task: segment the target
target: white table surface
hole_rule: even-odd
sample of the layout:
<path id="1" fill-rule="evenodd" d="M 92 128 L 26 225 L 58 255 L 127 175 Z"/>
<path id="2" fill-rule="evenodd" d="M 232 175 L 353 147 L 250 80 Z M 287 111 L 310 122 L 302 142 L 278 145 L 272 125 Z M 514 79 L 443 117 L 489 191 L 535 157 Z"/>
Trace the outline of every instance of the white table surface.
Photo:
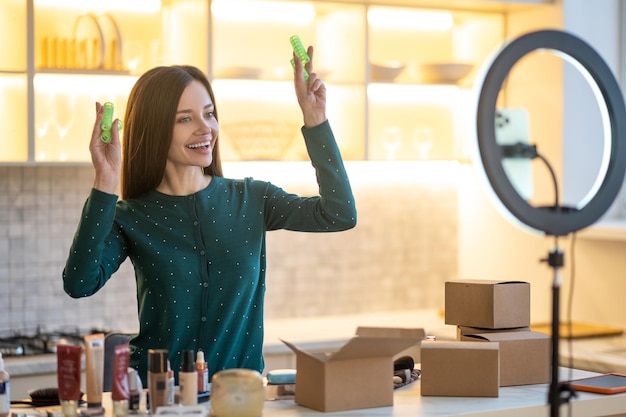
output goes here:
<path id="1" fill-rule="evenodd" d="M 291 401 L 281 401 L 267 402 L 263 417 L 300 417 L 321 416 L 400 417 L 422 417 L 469 416 L 526 417 L 549 417 L 550 409 L 547 401 L 549 384 L 528 385 L 515 387 L 501 387 L 499 398 L 441 397 L 421 397 L 420 392 L 420 381 L 395 391 L 394 406 L 330 413 L 322 413 L 296 405 Z M 574 417 L 611 416 L 626 416 L 626 394 L 603 395 L 579 392 L 577 399 L 571 402 Z M 585 371 L 572 370 L 573 379 L 596 374 Z M 569 370 L 561 368 L 562 378 L 570 377 Z M 567 416 L 567 406 L 562 406 L 560 415 Z"/>
<path id="2" fill-rule="evenodd" d="M 444 397 L 422 397 L 420 393 L 420 380 L 395 391 L 393 406 L 328 413 L 323 413 L 298 405 L 292 400 L 266 401 L 262 417 L 305 417 L 324 416 L 333 417 L 348 416 L 371 417 L 443 417 L 447 416 L 482 417 L 548 417 L 550 412 L 547 400 L 549 384 L 528 385 L 513 387 L 501 387 L 499 398 Z M 569 416 L 567 407 L 571 406 L 573 417 L 618 416 L 626 416 L 626 393 L 609 395 L 585 393 L 579 392 L 578 397 L 567 405 L 561 407 L 560 416 Z M 571 370 L 561 368 L 561 379 L 585 377 L 596 374 L 587 371 Z M 106 417 L 111 417 L 110 393 L 105 393 L 103 403 L 107 412 Z M 14 408 L 14 415 L 32 415 L 32 409 Z M 36 409 L 40 411 L 51 411 L 58 410 L 58 406 L 45 409 Z M 205 404 L 210 407 L 210 402 Z"/>
<path id="3" fill-rule="evenodd" d="M 444 319 L 440 312 L 435 310 L 413 310 L 409 311 L 381 312 L 376 313 L 288 319 L 267 319 L 265 325 L 265 342 L 262 350 L 266 355 L 291 353 L 291 351 L 280 339 L 294 343 L 301 348 L 309 350 L 338 348 L 353 336 L 358 326 L 417 327 L 423 327 L 428 335 L 435 335 L 438 340 L 454 340 L 456 336 L 455 326 L 445 324 Z M 626 335 L 610 337 L 599 337 L 577 340 L 573 344 L 573 350 L 570 355 L 568 343 L 562 339 L 560 349 L 561 365 L 569 365 L 574 368 L 592 370 L 598 372 L 619 372 L 626 373 Z M 42 374 L 56 371 L 56 355 L 49 354 L 29 357 L 5 357 L 5 365 L 8 372 L 13 376 Z"/>

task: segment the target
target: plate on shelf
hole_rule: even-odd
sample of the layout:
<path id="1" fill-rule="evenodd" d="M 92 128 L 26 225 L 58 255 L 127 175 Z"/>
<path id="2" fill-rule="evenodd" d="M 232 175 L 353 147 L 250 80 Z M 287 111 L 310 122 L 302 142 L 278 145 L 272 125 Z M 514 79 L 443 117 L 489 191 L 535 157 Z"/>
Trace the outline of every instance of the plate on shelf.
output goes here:
<path id="1" fill-rule="evenodd" d="M 473 64 L 463 63 L 431 63 L 427 64 L 422 64 L 417 67 L 417 74 L 415 74 L 420 82 L 427 83 L 454 84 L 469 74 L 473 67 Z"/>
<path id="2" fill-rule="evenodd" d="M 263 71 L 262 68 L 242 66 L 231 66 L 227 67 L 223 67 L 217 70 L 215 74 L 217 78 L 231 78 L 254 79 L 258 79 L 261 75 Z"/>

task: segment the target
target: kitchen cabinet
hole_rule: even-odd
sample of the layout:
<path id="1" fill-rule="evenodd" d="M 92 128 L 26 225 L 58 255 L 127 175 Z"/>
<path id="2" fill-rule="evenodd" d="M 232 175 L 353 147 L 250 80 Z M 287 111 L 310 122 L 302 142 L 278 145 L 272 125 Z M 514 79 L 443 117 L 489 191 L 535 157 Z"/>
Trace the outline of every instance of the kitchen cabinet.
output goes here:
<path id="1" fill-rule="evenodd" d="M 93 125 L 94 101 L 112 101 L 116 106 L 116 116 L 122 117 L 129 92 L 139 74 L 154 66 L 181 63 L 196 65 L 212 78 L 219 110 L 223 160 L 303 160 L 308 158 L 299 131 L 302 119 L 293 92 L 289 37 L 297 33 L 305 44 L 315 44 L 315 70 L 328 86 L 328 115 L 346 160 L 413 159 L 450 159 L 466 157 L 466 150 L 472 80 L 480 64 L 505 38 L 505 14 L 517 9 L 548 4 L 547 0 L 531 0 L 511 2 L 450 0 L 438 2 L 419 0 L 409 2 L 331 1 L 255 1 L 201 0 L 82 1 L 74 0 L 4 0 L 0 6 L 0 36 L 11 41 L 0 60 L 0 121 L 7 133 L 0 138 L 4 150 L 0 163 L 89 163 L 88 143 Z M 466 68 L 460 76 L 445 74 L 460 67 Z M 435 65 L 435 75 L 425 73 Z"/>

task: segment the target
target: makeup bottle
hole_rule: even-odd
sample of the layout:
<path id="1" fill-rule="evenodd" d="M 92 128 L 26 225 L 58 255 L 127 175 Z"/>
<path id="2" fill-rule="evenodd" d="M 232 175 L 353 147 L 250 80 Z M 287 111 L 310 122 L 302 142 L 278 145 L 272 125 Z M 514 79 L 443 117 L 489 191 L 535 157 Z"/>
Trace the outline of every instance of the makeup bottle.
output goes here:
<path id="1" fill-rule="evenodd" d="M 175 398 L 175 379 L 173 370 L 171 368 L 171 364 L 168 358 L 167 365 L 167 405 L 172 405 L 176 403 Z"/>
<path id="2" fill-rule="evenodd" d="M 191 350 L 186 350 L 181 353 L 183 354 L 182 358 L 181 367 L 179 373 L 180 403 L 185 406 L 197 405 L 198 401 L 197 397 L 198 391 L 197 392 L 198 384 L 198 375 L 195 368 L 194 357 L 194 352 Z"/>
<path id="3" fill-rule="evenodd" d="M 87 398 L 87 406 L 90 408 L 100 408 L 102 404 L 104 365 L 104 339 L 105 335 L 102 333 L 84 335 L 85 349 L 85 358 Z"/>
<path id="4" fill-rule="evenodd" d="M 7 417 L 10 413 L 10 376 L 8 372 L 4 369 L 4 361 L 0 352 L 0 417 Z"/>
<path id="5" fill-rule="evenodd" d="M 168 357 L 168 351 L 163 349 L 149 349 L 148 368 L 148 378 L 149 402 L 151 414 L 156 414 L 158 407 L 170 405 L 167 398 L 168 392 L 167 386 L 168 384 L 168 373 L 167 369 Z"/>
<path id="6" fill-rule="evenodd" d="M 127 370 L 127 374 L 129 389 L 129 413 L 135 414 L 139 412 L 140 408 L 141 392 L 143 388 L 141 385 L 141 381 L 136 370 L 129 367 Z"/>
<path id="7" fill-rule="evenodd" d="M 73 417 L 77 416 L 77 410 L 81 395 L 81 360 L 83 353 L 83 349 L 81 346 L 69 345 L 57 345 L 57 373 L 58 395 L 61 407 L 62 413 L 64 417 Z"/>
<path id="8" fill-rule="evenodd" d="M 114 352 L 113 379 L 111 397 L 113 404 L 113 413 L 115 417 L 127 417 L 129 413 L 129 405 L 130 393 L 128 377 L 129 353 L 129 344 L 122 344 L 114 347 Z"/>
<path id="9" fill-rule="evenodd" d="M 209 388 L 208 366 L 205 360 L 204 353 L 202 350 L 198 350 L 196 358 L 195 367 L 197 374 L 197 388 L 198 394 L 202 394 L 207 392 Z"/>

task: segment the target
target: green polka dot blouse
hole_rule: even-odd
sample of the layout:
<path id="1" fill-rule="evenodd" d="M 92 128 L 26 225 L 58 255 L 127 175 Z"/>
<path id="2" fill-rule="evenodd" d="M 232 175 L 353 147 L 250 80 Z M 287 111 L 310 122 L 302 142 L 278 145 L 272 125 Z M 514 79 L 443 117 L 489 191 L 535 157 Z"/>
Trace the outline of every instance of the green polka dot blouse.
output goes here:
<path id="1" fill-rule="evenodd" d="M 182 196 L 165 195 L 154 190 L 134 199 L 118 201 L 117 196 L 92 189 L 84 207 L 63 273 L 64 290 L 73 298 L 90 296 L 102 288 L 126 258 L 130 258 L 135 270 L 139 321 L 138 334 L 131 339 L 131 364 L 146 382 L 148 348 L 167 348 L 173 371 L 179 370 L 182 350 L 204 350 L 211 375 L 219 370 L 238 367 L 263 371 L 263 313 L 265 286 L 265 232 L 280 229 L 311 232 L 329 232 L 349 229 L 356 225 L 356 207 L 346 172 L 330 126 L 326 122 L 318 126 L 302 130 L 319 186 L 319 196 L 301 197 L 287 192 L 271 183 L 248 178 L 241 180 L 214 177 L 208 187 L 192 195 Z"/>

